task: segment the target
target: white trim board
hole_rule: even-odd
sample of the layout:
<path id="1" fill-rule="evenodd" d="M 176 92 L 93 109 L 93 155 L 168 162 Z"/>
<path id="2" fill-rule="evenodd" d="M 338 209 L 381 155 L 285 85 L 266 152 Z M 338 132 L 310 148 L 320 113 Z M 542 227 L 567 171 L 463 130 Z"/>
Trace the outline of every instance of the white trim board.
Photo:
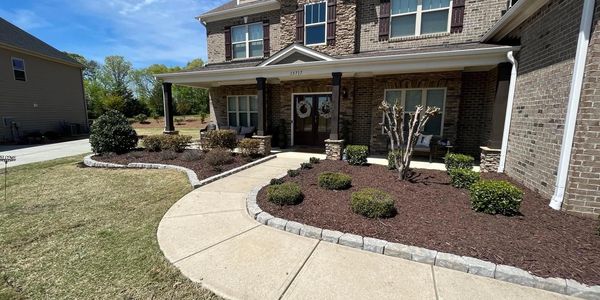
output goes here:
<path id="1" fill-rule="evenodd" d="M 320 61 L 333 61 L 337 59 L 314 50 L 304 46 L 297 44 L 291 44 L 293 45 L 286 47 L 288 48 L 282 50 L 273 56 L 259 64 L 258 67 L 262 67 L 270 65 L 275 65 L 282 60 L 296 53 L 297 53 L 316 59 Z"/>

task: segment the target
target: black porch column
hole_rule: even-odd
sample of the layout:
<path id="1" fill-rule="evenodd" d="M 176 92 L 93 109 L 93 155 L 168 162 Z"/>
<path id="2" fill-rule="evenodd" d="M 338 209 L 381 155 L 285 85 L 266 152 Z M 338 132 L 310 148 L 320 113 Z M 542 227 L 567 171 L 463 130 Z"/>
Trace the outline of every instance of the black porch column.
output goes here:
<path id="1" fill-rule="evenodd" d="M 330 140 L 339 140 L 339 119 L 340 103 L 341 85 L 342 73 L 338 72 L 334 72 L 332 75 L 332 112 L 331 125 Z"/>
<path id="2" fill-rule="evenodd" d="M 265 115 L 264 110 L 265 112 L 266 90 L 266 78 L 260 77 L 256 78 L 257 82 L 257 109 L 258 113 L 257 136 L 265 136 L 265 129 L 264 131 L 265 124 Z"/>
<path id="3" fill-rule="evenodd" d="M 164 108 L 165 126 L 164 133 L 173 133 L 175 130 L 173 120 L 173 106 L 172 87 L 172 83 L 164 82 L 163 85 L 163 96 Z"/>

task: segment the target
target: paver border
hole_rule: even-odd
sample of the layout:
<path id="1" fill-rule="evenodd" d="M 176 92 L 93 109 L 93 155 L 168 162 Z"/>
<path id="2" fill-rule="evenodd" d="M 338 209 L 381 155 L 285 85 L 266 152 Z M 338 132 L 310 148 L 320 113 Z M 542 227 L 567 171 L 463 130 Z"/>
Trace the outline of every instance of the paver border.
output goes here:
<path id="1" fill-rule="evenodd" d="M 585 299 L 600 299 L 600 285 L 588 286 L 571 279 L 555 278 L 544 278 L 536 276 L 523 269 L 505 265 L 499 265 L 472 257 L 456 255 L 423 248 L 396 243 L 370 237 L 365 237 L 349 233 L 345 233 L 331 229 L 320 228 L 276 217 L 262 210 L 257 202 L 258 192 L 270 183 L 266 183 L 251 190 L 246 199 L 246 211 L 254 219 L 264 225 L 295 234 L 328 242 L 342 245 L 362 250 L 405 259 L 480 276 L 491 278 L 507 282 Z M 274 177 L 278 179 L 285 177 L 287 173 Z"/>
<path id="2" fill-rule="evenodd" d="M 120 168 L 149 169 L 171 169 L 181 171 L 187 175 L 189 182 L 193 189 L 196 189 L 205 185 L 239 172 L 255 166 L 264 162 L 268 161 L 277 157 L 277 155 L 270 155 L 252 162 L 207 178 L 202 180 L 199 180 L 195 172 L 191 169 L 175 165 L 151 163 L 130 163 L 126 165 L 102 162 L 97 161 L 91 158 L 97 154 L 91 154 L 84 157 L 83 164 L 89 167 L 116 169 Z"/>

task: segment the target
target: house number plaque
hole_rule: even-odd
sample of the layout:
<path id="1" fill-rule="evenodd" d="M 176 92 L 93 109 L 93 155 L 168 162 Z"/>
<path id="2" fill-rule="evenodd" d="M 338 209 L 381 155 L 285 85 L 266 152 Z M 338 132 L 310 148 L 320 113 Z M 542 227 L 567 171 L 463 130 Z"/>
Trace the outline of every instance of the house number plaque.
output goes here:
<path id="1" fill-rule="evenodd" d="M 298 76 L 302 75 L 302 70 L 295 70 L 297 71 L 292 71 L 290 72 L 290 76 Z"/>

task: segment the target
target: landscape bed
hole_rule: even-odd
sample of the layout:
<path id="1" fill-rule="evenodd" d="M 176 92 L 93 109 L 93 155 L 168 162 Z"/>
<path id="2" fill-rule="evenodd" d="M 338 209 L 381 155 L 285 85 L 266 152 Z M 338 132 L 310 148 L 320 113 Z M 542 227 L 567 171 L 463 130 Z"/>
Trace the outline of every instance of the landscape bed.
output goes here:
<path id="1" fill-rule="evenodd" d="M 600 285 L 600 238 L 597 234 L 598 222 L 592 219 L 576 216 L 553 210 L 548 205 L 548 200 L 501 174 L 495 173 L 482 173 L 483 179 L 499 179 L 511 181 L 525 192 L 519 215 L 511 217 L 481 213 L 471 210 L 469 190 L 453 188 L 445 171 L 417 170 L 411 180 L 404 182 L 397 179 L 397 173 L 379 165 L 353 166 L 341 161 L 322 161 L 311 169 L 301 170 L 297 177 L 284 176 L 284 181 L 298 183 L 304 196 L 303 201 L 296 205 L 280 206 L 267 201 L 266 187 L 259 192 L 257 199 L 260 208 L 274 216 L 322 228 L 360 235 L 465 256 L 471 256 L 498 264 L 511 265 L 528 271 L 537 276 L 573 279 L 591 285 Z M 370 219 L 353 213 L 350 207 L 350 198 L 352 193 L 367 187 L 381 189 L 393 196 L 398 213 L 392 218 Z M 320 173 L 330 171 L 348 173 L 352 178 L 352 187 L 346 190 L 334 191 L 318 187 L 317 178 Z"/>

